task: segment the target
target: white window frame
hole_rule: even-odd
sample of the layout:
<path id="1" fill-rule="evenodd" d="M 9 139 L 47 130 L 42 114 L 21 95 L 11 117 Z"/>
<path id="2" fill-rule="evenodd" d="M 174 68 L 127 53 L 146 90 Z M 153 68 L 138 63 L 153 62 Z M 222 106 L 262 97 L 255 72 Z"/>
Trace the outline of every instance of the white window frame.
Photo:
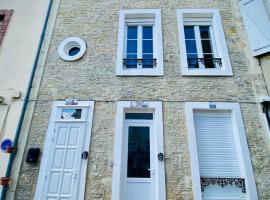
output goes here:
<path id="1" fill-rule="evenodd" d="M 185 105 L 185 112 L 186 120 L 188 131 L 188 141 L 190 158 L 191 162 L 192 182 L 193 193 L 196 200 L 202 200 L 202 195 L 200 182 L 200 178 L 199 163 L 197 149 L 195 130 L 194 121 L 194 110 L 204 110 L 227 111 L 231 111 L 232 117 L 232 124 L 234 133 L 234 137 L 237 148 L 237 155 L 239 159 L 239 163 L 241 176 L 245 178 L 246 190 L 246 200 L 257 200 L 258 198 L 256 187 L 251 160 L 250 158 L 248 146 L 241 113 L 240 105 L 237 103 L 230 103 L 196 102 L 186 102 Z M 211 108 L 214 104 L 216 108 Z"/>
<path id="2" fill-rule="evenodd" d="M 232 76 L 233 74 L 227 47 L 221 19 L 220 14 L 218 9 L 177 9 L 177 16 L 179 39 L 180 52 L 181 66 L 181 72 L 183 76 Z M 204 68 L 202 64 L 200 64 L 200 67 L 196 69 L 193 68 L 191 69 L 188 68 L 186 47 L 185 38 L 184 28 L 186 21 L 193 18 L 197 20 L 192 22 L 193 25 L 211 25 L 213 28 L 213 37 L 217 51 L 213 50 L 213 51 L 217 57 L 222 59 L 222 66 L 219 68 Z M 197 49 L 198 53 L 200 51 Z M 211 21 L 208 20 L 211 19 Z M 191 22 L 186 22 L 189 23 Z"/>
<path id="3" fill-rule="evenodd" d="M 51 159 L 49 156 L 50 148 L 53 137 L 54 132 L 55 122 L 86 122 L 85 137 L 85 143 L 83 149 L 88 152 L 90 148 L 91 132 L 93 119 L 94 105 L 94 101 L 78 101 L 78 105 L 66 105 L 64 101 L 54 101 L 52 108 L 52 112 L 50 117 L 49 122 L 47 133 L 45 138 L 45 142 L 43 152 L 39 173 L 36 188 L 34 200 L 38 200 L 42 199 L 42 186 L 44 185 L 47 165 L 49 159 Z M 65 108 L 77 109 L 84 108 L 88 108 L 87 113 L 82 113 L 82 119 L 69 119 L 67 120 L 63 119 L 59 119 L 59 111 Z M 81 172 L 79 175 L 79 180 L 81 180 L 78 187 L 78 200 L 82 200 L 84 199 L 86 179 L 87 173 L 88 159 L 86 160 L 82 160 L 81 167 Z"/>
<path id="4" fill-rule="evenodd" d="M 121 76 L 164 76 L 163 61 L 162 36 L 161 13 L 161 9 L 131 9 L 129 10 L 120 10 L 119 22 L 118 43 L 117 51 L 116 68 L 116 75 Z M 125 57 L 126 43 L 126 23 L 128 23 L 127 19 L 133 19 L 138 21 L 138 25 L 144 25 L 149 23 L 147 18 L 153 18 L 154 24 L 152 21 L 153 27 L 153 56 L 156 61 L 156 67 L 152 68 L 123 68 L 123 58 Z M 143 18 L 146 17 L 145 21 Z M 138 38 L 138 40 L 140 39 L 142 38 Z"/>
<path id="5" fill-rule="evenodd" d="M 163 145 L 163 127 L 162 106 L 162 102 L 148 102 L 124 101 L 119 101 L 117 104 L 116 118 L 115 131 L 115 140 L 114 157 L 113 166 L 112 189 L 112 200 L 121 200 L 121 193 L 120 195 L 122 183 L 121 178 L 121 168 L 123 165 L 122 155 L 123 139 L 125 118 L 124 117 L 126 112 L 130 113 L 132 112 L 149 113 L 150 110 L 154 115 L 152 120 L 154 124 L 156 133 L 159 137 L 156 142 L 157 152 L 164 152 Z M 156 180 L 158 185 L 157 192 L 158 190 L 157 199 L 160 200 L 166 200 L 165 177 L 165 173 L 159 173 Z M 161 172 L 165 172 L 164 166 L 164 162 L 158 162 L 157 167 Z M 135 121 L 137 120 L 132 120 Z"/>

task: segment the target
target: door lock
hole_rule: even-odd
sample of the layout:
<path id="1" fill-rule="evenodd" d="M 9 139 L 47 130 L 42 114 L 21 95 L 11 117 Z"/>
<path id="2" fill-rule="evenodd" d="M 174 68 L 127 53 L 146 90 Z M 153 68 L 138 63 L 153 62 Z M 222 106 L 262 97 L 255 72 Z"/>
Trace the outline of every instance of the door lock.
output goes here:
<path id="1" fill-rule="evenodd" d="M 82 154 L 82 159 L 85 159 L 85 161 L 88 157 L 88 152 L 86 151 L 85 150 Z"/>
<path id="2" fill-rule="evenodd" d="M 159 161 L 163 161 L 164 159 L 164 154 L 163 153 L 159 153 L 158 155 L 158 159 Z"/>

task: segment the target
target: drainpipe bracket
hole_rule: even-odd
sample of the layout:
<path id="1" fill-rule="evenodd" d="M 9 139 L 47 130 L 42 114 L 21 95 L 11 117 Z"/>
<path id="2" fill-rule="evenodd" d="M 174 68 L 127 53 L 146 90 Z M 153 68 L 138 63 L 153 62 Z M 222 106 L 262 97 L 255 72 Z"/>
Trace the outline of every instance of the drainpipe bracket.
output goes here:
<path id="1" fill-rule="evenodd" d="M 7 177 L 1 177 L 0 180 L 0 185 L 4 187 L 8 187 L 10 182 L 11 178 Z"/>
<path id="2" fill-rule="evenodd" d="M 8 146 L 6 149 L 6 153 L 11 153 L 16 152 L 18 148 L 14 146 Z"/>

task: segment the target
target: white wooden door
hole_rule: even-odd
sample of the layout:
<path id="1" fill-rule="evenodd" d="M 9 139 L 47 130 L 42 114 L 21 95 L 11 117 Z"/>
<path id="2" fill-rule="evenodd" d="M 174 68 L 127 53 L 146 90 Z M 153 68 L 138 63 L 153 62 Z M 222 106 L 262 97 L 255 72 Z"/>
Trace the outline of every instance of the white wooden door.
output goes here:
<path id="1" fill-rule="evenodd" d="M 157 190 L 156 192 L 157 184 L 156 186 L 157 161 L 156 140 L 153 128 L 153 124 L 145 121 L 143 122 L 126 122 L 124 127 L 125 131 L 124 142 L 125 140 L 124 149 L 124 168 L 123 166 L 124 174 L 124 193 L 124 200 L 156 200 Z"/>
<path id="2" fill-rule="evenodd" d="M 54 131 L 50 147 L 49 158 L 46 171 L 43 194 L 43 199 L 50 200 L 76 200 L 78 192 L 78 187 L 80 183 L 80 175 L 82 156 L 83 147 L 85 135 L 86 122 L 56 122 L 55 124 Z"/>
<path id="3" fill-rule="evenodd" d="M 88 152 L 90 147 L 91 131 L 92 121 L 93 117 L 94 103 L 93 101 L 78 101 L 72 104 L 68 101 L 55 101 L 53 107 L 46 136 L 46 138 L 43 150 L 41 163 L 34 200 L 83 200 L 84 196 L 88 158 Z"/>

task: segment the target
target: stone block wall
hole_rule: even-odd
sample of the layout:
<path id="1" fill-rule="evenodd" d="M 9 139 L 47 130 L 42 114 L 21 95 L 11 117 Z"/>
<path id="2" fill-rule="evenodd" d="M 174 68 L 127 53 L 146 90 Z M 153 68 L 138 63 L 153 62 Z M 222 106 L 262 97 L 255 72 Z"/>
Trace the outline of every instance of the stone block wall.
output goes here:
<path id="1" fill-rule="evenodd" d="M 270 155 L 262 113 L 256 99 L 256 91 L 254 87 L 254 79 L 256 79 L 256 87 L 265 92 L 265 86 L 260 73 L 253 75 L 250 69 L 250 63 L 246 54 L 248 50 L 246 40 L 244 36 L 245 31 L 238 8 L 238 2 L 233 0 L 226 1 L 220 0 L 184 0 L 180 1 L 172 0 L 156 0 L 142 1 L 122 0 L 100 1 L 82 0 L 78 1 L 61 1 L 45 67 L 34 115 L 30 129 L 26 151 L 33 146 L 39 146 L 43 148 L 53 101 L 71 98 L 82 100 L 95 100 L 95 105 L 87 177 L 85 199 L 98 200 L 111 200 L 112 168 L 110 163 L 113 159 L 114 151 L 115 118 L 117 101 L 128 100 L 163 101 L 164 142 L 167 200 L 192 200 L 192 185 L 186 126 L 184 110 L 184 102 L 197 101 L 236 102 L 240 103 L 259 196 L 259 199 L 268 200 L 270 196 L 269 186 L 270 182 Z M 181 77 L 180 55 L 176 14 L 178 8 L 218 8 L 220 11 L 233 71 L 233 77 Z M 157 8 L 162 10 L 163 47 L 165 76 L 157 77 L 115 77 L 119 13 L 120 9 L 132 9 L 134 8 Z M 64 38 L 70 36 L 78 36 L 84 39 L 88 45 L 87 50 L 83 58 L 75 62 L 65 62 L 58 57 L 57 50 L 58 45 Z M 21 171 L 15 197 L 17 199 L 33 199 L 38 175 L 39 166 L 32 166 L 24 162 L 21 167 Z"/>

